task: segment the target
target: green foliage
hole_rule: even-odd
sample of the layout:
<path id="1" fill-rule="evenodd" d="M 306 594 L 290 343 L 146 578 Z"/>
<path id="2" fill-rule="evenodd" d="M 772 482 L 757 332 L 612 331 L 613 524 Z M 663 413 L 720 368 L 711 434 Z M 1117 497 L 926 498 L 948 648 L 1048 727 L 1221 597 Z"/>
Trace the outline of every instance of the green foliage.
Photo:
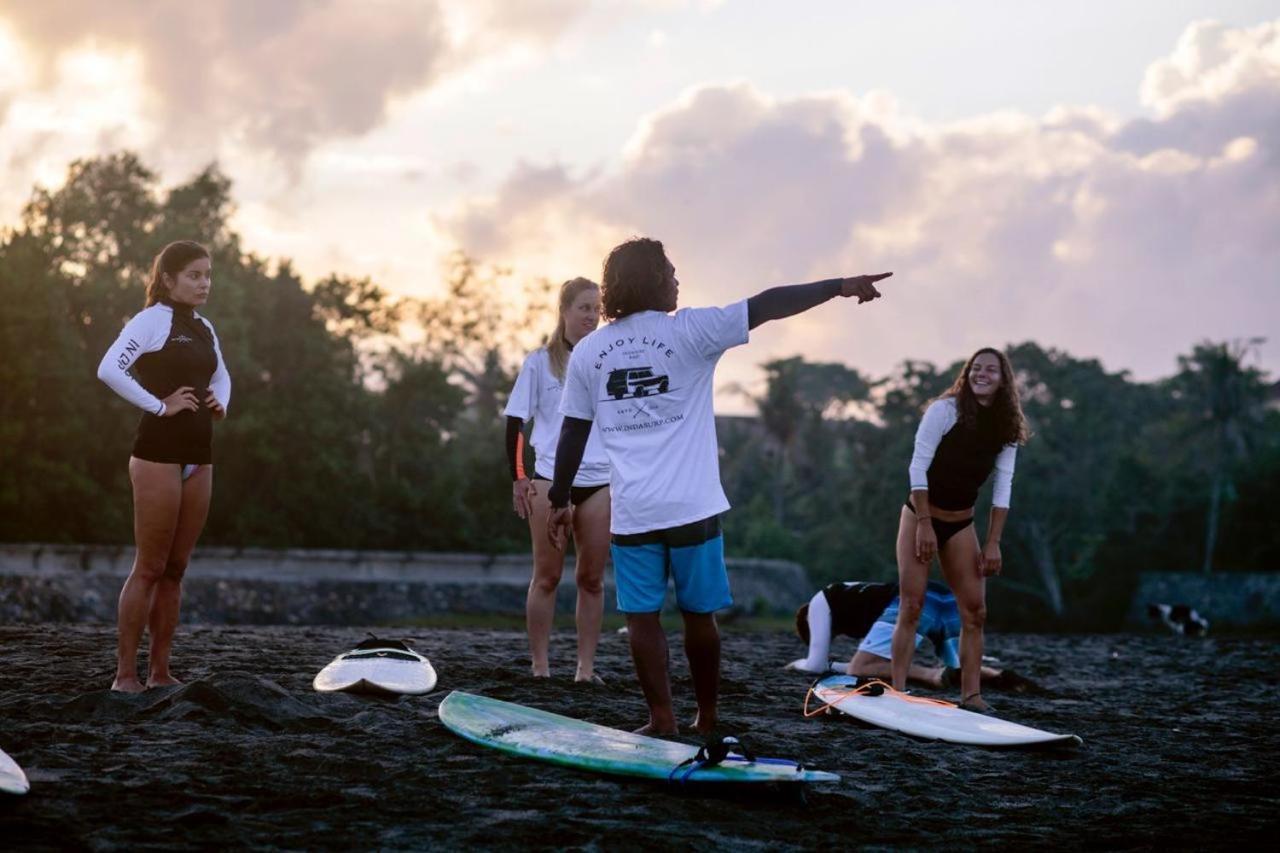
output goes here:
<path id="1" fill-rule="evenodd" d="M 514 282 L 510 273 L 458 254 L 446 269 L 446 294 L 431 301 L 392 296 L 372 280 L 329 275 L 308 288 L 288 263 L 247 254 L 228 222 L 233 209 L 230 181 L 213 165 L 182 185 L 167 189 L 131 154 L 73 162 L 61 189 L 35 191 L 19 225 L 0 244 L 0 541 L 129 542 L 132 522 L 125 461 L 138 413 L 96 381 L 95 368 L 127 319 L 141 309 L 151 258 L 171 239 L 197 239 L 212 249 L 215 289 L 209 306 L 234 383 L 229 418 L 216 428 L 217 486 L 204 541 L 209 544 L 347 548 L 524 551 L 528 528 L 511 513 L 501 412 L 521 358 L 552 329 L 550 281 Z M 1224 570 L 1280 568 L 1280 529 L 1268 508 L 1280 504 L 1280 412 L 1266 408 L 1267 378 L 1245 363 L 1258 342 L 1201 345 L 1179 360 L 1179 373 L 1164 382 L 1139 383 L 1088 360 L 1026 342 L 1009 348 L 1033 436 L 1019 454 L 1014 501 L 1004 539 L 1005 576 L 990 587 L 993 619 L 1005 625 L 1104 628 L 1117 624 L 1140 570 L 1193 568 L 1204 560 Z M 817 581 L 896 578 L 894 546 L 915 431 L 925 404 L 949 387 L 962 361 L 943 367 L 907 360 L 889 377 L 870 378 L 847 366 L 793 357 L 764 364 L 765 390 L 751 397 L 760 416 L 719 418 L 722 480 L 735 508 L 724 520 L 731 555 L 799 560 Z M 986 495 L 977 510 L 979 533 L 985 528 Z"/>

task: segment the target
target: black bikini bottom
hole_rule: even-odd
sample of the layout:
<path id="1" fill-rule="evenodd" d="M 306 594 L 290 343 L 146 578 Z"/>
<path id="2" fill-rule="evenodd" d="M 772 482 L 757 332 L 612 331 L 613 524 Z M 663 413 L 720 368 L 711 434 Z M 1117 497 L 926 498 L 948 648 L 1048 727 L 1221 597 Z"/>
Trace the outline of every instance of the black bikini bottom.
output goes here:
<path id="1" fill-rule="evenodd" d="M 947 521 L 936 518 L 931 519 L 933 528 L 936 535 L 939 552 L 954 535 L 973 525 L 973 517 L 957 521 Z M 915 515 L 915 508 L 909 498 L 903 505 Z"/>
<path id="2" fill-rule="evenodd" d="M 597 485 L 577 487 L 572 485 L 570 493 L 570 501 L 572 505 L 579 506 L 598 491 L 609 487 L 609 483 L 606 483 Z M 550 483 L 549 479 L 536 475 L 535 478 Z"/>

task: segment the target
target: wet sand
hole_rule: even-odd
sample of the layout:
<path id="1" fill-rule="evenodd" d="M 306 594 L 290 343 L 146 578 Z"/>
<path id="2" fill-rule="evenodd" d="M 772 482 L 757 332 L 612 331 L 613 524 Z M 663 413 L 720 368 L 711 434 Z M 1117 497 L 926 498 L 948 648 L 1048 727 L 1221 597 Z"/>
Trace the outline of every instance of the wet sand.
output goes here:
<path id="1" fill-rule="evenodd" d="M 777 795 L 707 797 L 653 783 L 618 780 L 515 758 L 465 742 L 440 726 L 435 708 L 452 688 L 481 693 L 627 729 L 643 723 L 644 705 L 634 681 L 625 637 L 610 633 L 602 639 L 599 670 L 607 687 L 572 684 L 572 633 L 558 632 L 552 647 L 558 678 L 529 680 L 524 636 L 515 630 L 378 630 L 381 636 L 410 637 L 440 672 L 440 689 L 425 697 L 388 700 L 313 693 L 310 679 L 335 655 L 364 637 L 363 629 L 183 626 L 173 669 L 187 684 L 131 696 L 110 693 L 115 635 L 111 626 L 39 625 L 0 627 L 0 745 L 26 769 L 33 786 L 27 797 L 0 797 L 0 840 L 9 849 L 86 849 L 182 847 L 325 849 L 530 848 L 621 849 L 724 846 L 732 849 L 995 846 L 1081 849 L 1214 848 L 1264 840 L 1277 826 L 1280 756 L 1276 710 L 1280 648 L 1274 639 L 1000 635 L 990 637 L 987 652 L 1040 685 L 1041 691 L 987 693 L 1004 717 L 1042 728 L 1080 734 L 1085 746 L 1070 752 L 1005 752 L 917 741 L 833 715 L 803 719 L 800 709 L 809 679 L 780 667 L 802 652 L 798 640 L 783 634 L 726 633 L 722 695 L 725 730 L 741 735 L 758 754 L 796 759 L 844 775 L 840 784 L 811 787 L 805 804 Z M 694 702 L 678 633 L 670 633 L 677 706 L 691 720 Z"/>

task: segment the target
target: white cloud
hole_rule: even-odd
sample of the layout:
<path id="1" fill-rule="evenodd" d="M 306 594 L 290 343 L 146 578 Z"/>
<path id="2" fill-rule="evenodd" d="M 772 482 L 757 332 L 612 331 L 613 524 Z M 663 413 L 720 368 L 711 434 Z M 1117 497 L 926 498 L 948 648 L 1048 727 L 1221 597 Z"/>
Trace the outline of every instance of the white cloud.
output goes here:
<path id="1" fill-rule="evenodd" d="M 948 362 L 983 344 L 1035 339 L 1150 377 L 1172 371 L 1175 355 L 1202 338 L 1267 335 L 1275 365 L 1280 335 L 1280 21 L 1244 30 L 1203 23 L 1191 26 L 1170 55 L 1152 64 L 1141 86 L 1154 117 L 1123 121 L 1088 105 L 1058 108 L 1039 118 L 1009 111 L 936 125 L 904 114 L 888 97 L 834 92 L 780 100 L 744 83 L 703 86 L 640 122 L 620 167 L 606 174 L 574 176 L 560 166 L 520 167 L 493 200 L 469 205 L 446 224 L 460 244 L 489 259 L 515 263 L 552 241 L 574 246 L 561 255 L 601 258 L 616 238 L 637 232 L 663 239 L 681 274 L 682 292 L 692 304 L 726 302 L 775 283 L 893 269 L 886 299 L 862 310 L 838 306 L 765 329 L 745 362 L 796 351 L 883 371 L 907 355 Z"/>
<path id="2" fill-rule="evenodd" d="M 393 100 L 408 96 L 494 53 L 529 45 L 546 45 L 584 10 L 582 0 L 541 0 L 514 5 L 488 0 L 381 0 L 377 2 L 284 0 L 262 3 L 221 0 L 192 4 L 166 4 L 162 13 L 148 0 L 119 0 L 107 4 L 77 0 L 45 0 L 39 3 L 10 4 L 2 14 L 11 35 L 29 49 L 38 81 L 48 88 L 59 81 L 58 63 L 87 49 L 135 56 L 143 72 L 140 79 L 155 121 L 163 127 L 167 143 L 217 153 L 221 143 L 236 142 L 273 152 L 291 168 L 298 169 L 299 159 L 325 140 L 361 135 L 382 123 Z"/>

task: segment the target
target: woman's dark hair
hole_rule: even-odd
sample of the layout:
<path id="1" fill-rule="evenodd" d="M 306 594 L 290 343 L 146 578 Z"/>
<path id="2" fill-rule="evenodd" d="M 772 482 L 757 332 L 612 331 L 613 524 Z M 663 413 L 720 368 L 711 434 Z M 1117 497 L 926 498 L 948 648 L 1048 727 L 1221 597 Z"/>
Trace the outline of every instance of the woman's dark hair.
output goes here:
<path id="1" fill-rule="evenodd" d="M 602 315 L 610 321 L 644 310 L 666 310 L 662 301 L 669 263 L 661 241 L 645 238 L 634 238 L 615 247 L 605 260 L 602 276 Z"/>
<path id="2" fill-rule="evenodd" d="M 195 241 L 182 240 L 170 243 L 161 250 L 154 259 L 146 291 L 145 307 L 149 307 L 159 302 L 168 295 L 169 290 L 164 283 L 164 275 L 176 276 L 189 264 L 194 260 L 211 257 L 208 250 Z"/>
<path id="3" fill-rule="evenodd" d="M 807 603 L 797 609 L 795 616 L 796 633 L 805 644 L 810 643 L 810 631 L 808 623 L 808 618 L 809 604 Z"/>
<path id="4" fill-rule="evenodd" d="M 967 426 L 975 425 L 979 405 L 967 378 L 976 359 L 983 354 L 993 354 L 999 359 L 1002 375 L 1000 385 L 991 404 L 997 426 L 997 434 L 1001 444 L 1024 444 L 1031 435 L 1020 405 L 1015 375 L 1010 361 L 1004 353 L 994 348 L 985 347 L 978 350 L 967 360 L 950 388 L 937 399 L 956 398 L 958 420 Z"/>

